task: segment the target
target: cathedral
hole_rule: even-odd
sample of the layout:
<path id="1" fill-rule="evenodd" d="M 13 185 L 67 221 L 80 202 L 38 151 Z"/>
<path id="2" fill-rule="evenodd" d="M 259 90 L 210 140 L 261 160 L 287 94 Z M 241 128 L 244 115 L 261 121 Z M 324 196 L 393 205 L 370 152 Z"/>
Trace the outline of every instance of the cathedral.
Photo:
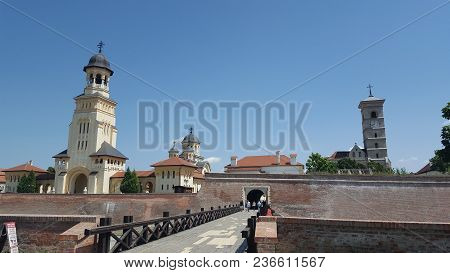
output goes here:
<path id="1" fill-rule="evenodd" d="M 103 43 L 99 42 L 99 51 L 91 57 L 88 63 L 83 69 L 86 79 L 86 84 L 82 94 L 75 97 L 75 108 L 72 120 L 69 126 L 68 148 L 54 156 L 55 162 L 55 171 L 54 188 L 56 193 L 63 194 L 97 194 L 120 193 L 120 185 L 125 172 L 125 165 L 128 158 L 116 148 L 117 132 L 115 111 L 117 104 L 110 96 L 110 80 L 114 73 L 107 58 L 102 52 Z M 190 188 L 193 192 L 197 192 L 200 187 L 199 180 L 203 179 L 204 174 L 211 171 L 210 165 L 200 153 L 200 140 L 194 135 L 192 127 L 189 134 L 185 136 L 181 143 L 182 151 L 178 151 L 175 141 L 168 155 L 168 159 L 153 164 L 154 170 L 137 171 L 138 176 L 143 192 L 173 193 L 176 187 Z"/>

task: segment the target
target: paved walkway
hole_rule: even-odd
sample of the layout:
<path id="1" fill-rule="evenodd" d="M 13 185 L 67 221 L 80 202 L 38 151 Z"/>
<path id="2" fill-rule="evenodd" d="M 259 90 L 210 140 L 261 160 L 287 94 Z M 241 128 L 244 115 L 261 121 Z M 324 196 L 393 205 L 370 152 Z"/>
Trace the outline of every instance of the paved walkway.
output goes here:
<path id="1" fill-rule="evenodd" d="M 242 252 L 246 249 L 246 244 L 245 240 L 241 238 L 241 231 L 247 226 L 247 219 L 254 215 L 254 212 L 250 212 L 242 211 L 210 222 L 193 228 L 137 247 L 126 252 L 143 253 L 229 253 Z"/>

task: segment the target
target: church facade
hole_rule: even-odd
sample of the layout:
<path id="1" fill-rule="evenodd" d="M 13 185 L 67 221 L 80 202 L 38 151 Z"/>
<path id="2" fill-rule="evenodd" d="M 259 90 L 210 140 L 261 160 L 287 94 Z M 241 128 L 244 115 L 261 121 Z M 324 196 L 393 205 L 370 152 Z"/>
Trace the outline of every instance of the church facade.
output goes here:
<path id="1" fill-rule="evenodd" d="M 333 161 L 337 161 L 344 158 L 349 158 L 365 165 L 370 161 L 378 163 L 388 168 L 391 168 L 391 162 L 388 157 L 386 132 L 384 116 L 384 107 L 385 99 L 375 98 L 372 93 L 372 85 L 367 86 L 370 90 L 369 97 L 361 101 L 358 107 L 361 112 L 362 122 L 362 133 L 364 146 L 360 147 L 356 142 L 353 147 L 346 151 L 337 151 L 328 158 Z"/>

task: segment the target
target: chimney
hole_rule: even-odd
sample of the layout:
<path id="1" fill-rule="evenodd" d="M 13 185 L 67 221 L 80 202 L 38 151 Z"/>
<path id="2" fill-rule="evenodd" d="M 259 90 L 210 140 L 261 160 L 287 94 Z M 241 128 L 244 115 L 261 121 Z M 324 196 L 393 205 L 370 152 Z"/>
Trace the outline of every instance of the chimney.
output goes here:
<path id="1" fill-rule="evenodd" d="M 276 165 L 280 165 L 280 151 L 276 151 Z"/>
<path id="2" fill-rule="evenodd" d="M 33 161 L 31 160 L 29 160 L 28 163 L 28 165 L 33 165 Z"/>
<path id="3" fill-rule="evenodd" d="M 231 165 L 232 167 L 236 167 L 237 165 L 237 156 L 233 155 L 232 157 L 231 155 Z"/>
<path id="4" fill-rule="evenodd" d="M 290 156 L 290 165 L 297 165 L 297 154 L 295 153 L 291 153 Z"/>

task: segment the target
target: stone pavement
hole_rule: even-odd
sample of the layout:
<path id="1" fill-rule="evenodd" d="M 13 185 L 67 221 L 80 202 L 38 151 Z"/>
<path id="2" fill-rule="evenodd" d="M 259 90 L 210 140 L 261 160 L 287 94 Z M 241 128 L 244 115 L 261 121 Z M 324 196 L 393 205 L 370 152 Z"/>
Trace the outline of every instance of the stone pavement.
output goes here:
<path id="1" fill-rule="evenodd" d="M 241 238 L 241 231 L 246 227 L 248 218 L 256 214 L 253 212 L 242 211 L 210 222 L 193 228 L 134 248 L 125 252 L 142 253 L 228 253 L 243 252 L 246 248 L 246 241 Z"/>

